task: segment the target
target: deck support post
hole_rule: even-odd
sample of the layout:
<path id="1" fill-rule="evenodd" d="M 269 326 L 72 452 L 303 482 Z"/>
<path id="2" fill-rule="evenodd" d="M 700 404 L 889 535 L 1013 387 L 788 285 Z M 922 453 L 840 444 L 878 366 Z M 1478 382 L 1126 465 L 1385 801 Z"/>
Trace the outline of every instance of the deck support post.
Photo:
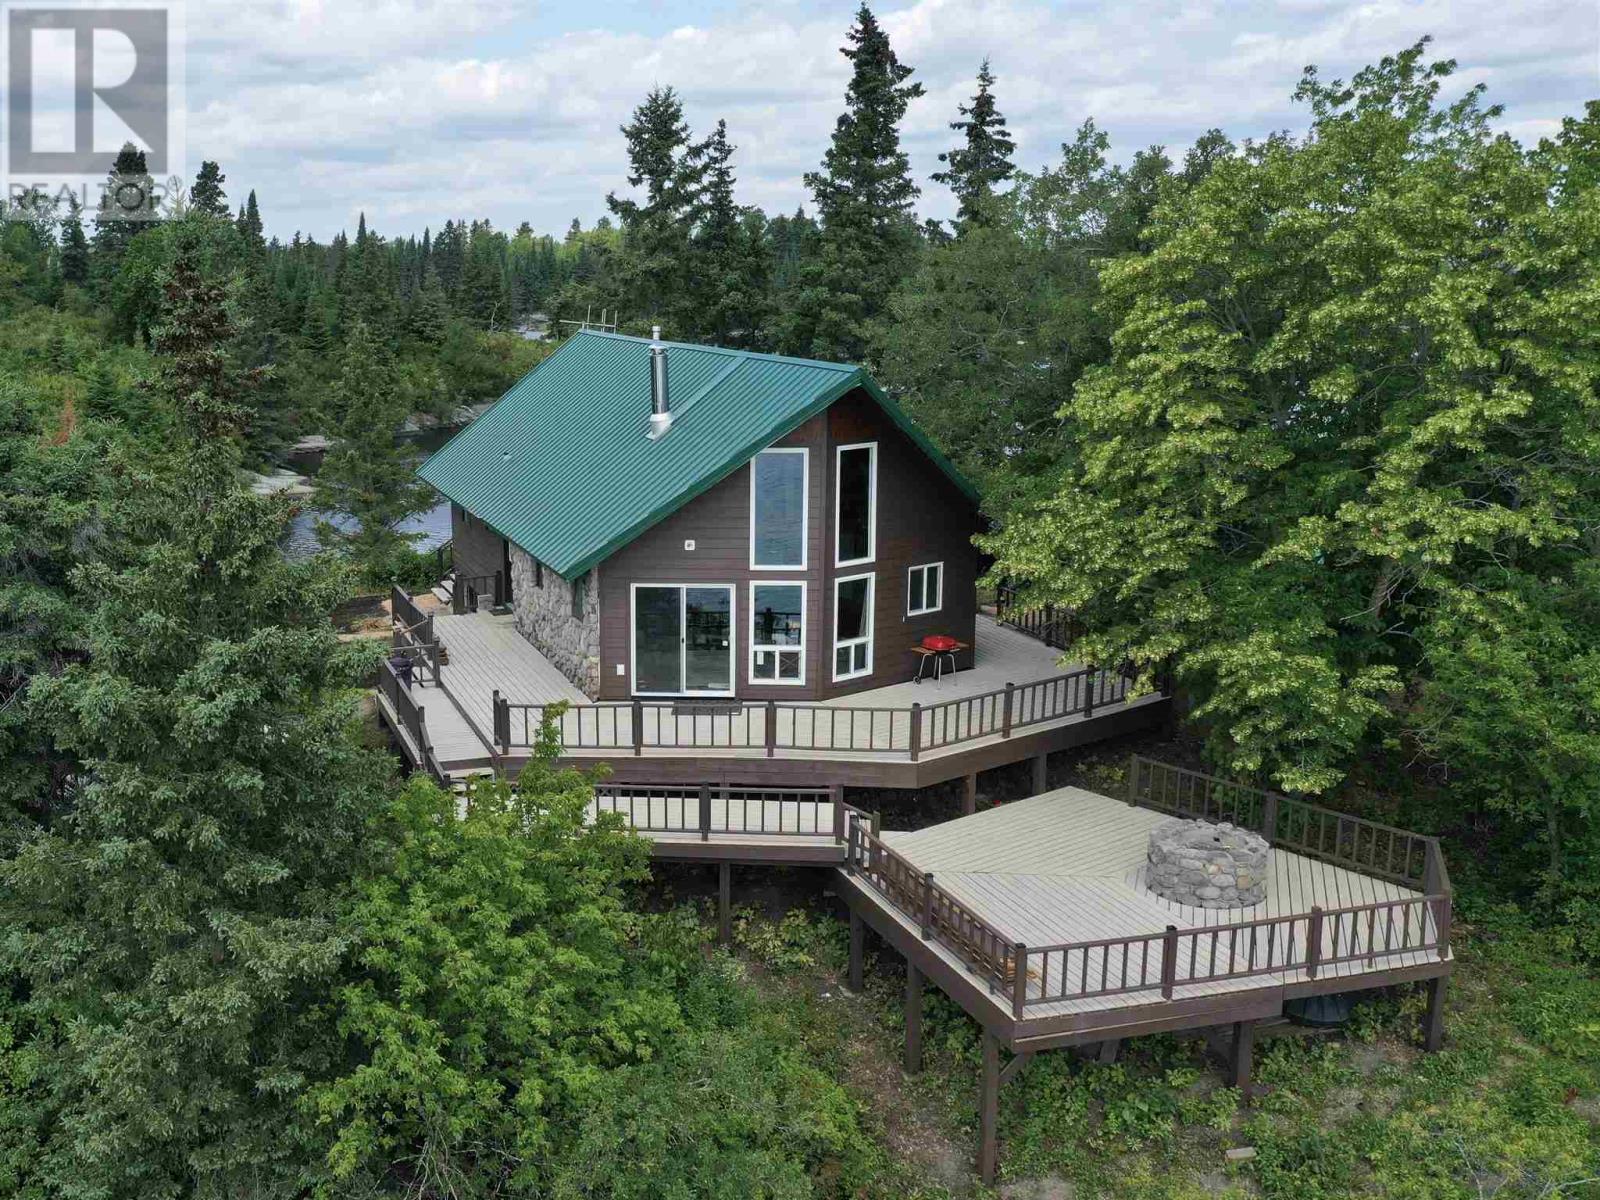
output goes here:
<path id="1" fill-rule="evenodd" d="M 922 1029 L 923 983 L 922 973 L 909 958 L 906 964 L 905 1026 L 904 1068 L 907 1075 L 915 1075 L 922 1071 Z"/>
<path id="2" fill-rule="evenodd" d="M 1047 790 L 1047 753 L 1041 753 L 1033 757 L 1032 784 L 1032 795 L 1041 794 Z"/>
<path id="3" fill-rule="evenodd" d="M 1253 1020 L 1233 1022 L 1229 1061 L 1229 1073 L 1230 1085 L 1240 1090 L 1245 1103 L 1249 1103 L 1255 1024 Z"/>
<path id="4" fill-rule="evenodd" d="M 1428 982 L 1428 1001 L 1424 1025 L 1424 1049 L 1430 1052 L 1435 1052 L 1441 1049 L 1443 1041 L 1444 1007 L 1448 977 L 1441 974 Z"/>
<path id="5" fill-rule="evenodd" d="M 1115 1063 L 1120 1051 L 1122 1039 L 1108 1039 L 1099 1043 L 1096 1049 L 1095 1060 L 1099 1063 L 1108 1065 Z"/>
<path id="6" fill-rule="evenodd" d="M 847 983 L 849 990 L 854 993 L 860 993 L 863 988 L 863 940 L 864 932 L 862 918 L 853 908 L 849 918 L 849 957 Z"/>
<path id="7" fill-rule="evenodd" d="M 977 773 L 973 772 L 965 776 L 962 809 L 963 815 L 971 815 L 975 813 L 977 793 Z"/>
<path id="8" fill-rule="evenodd" d="M 719 866 L 718 908 L 719 912 L 719 940 L 724 945 L 731 944 L 731 864 L 723 861 Z"/>
<path id="9" fill-rule="evenodd" d="M 1000 1084 L 999 1053 L 998 1040 L 986 1028 L 982 1035 L 982 1067 L 979 1103 L 979 1136 L 978 1173 L 984 1186 L 992 1186 L 995 1180 L 997 1163 L 997 1140 L 998 1096 Z"/>

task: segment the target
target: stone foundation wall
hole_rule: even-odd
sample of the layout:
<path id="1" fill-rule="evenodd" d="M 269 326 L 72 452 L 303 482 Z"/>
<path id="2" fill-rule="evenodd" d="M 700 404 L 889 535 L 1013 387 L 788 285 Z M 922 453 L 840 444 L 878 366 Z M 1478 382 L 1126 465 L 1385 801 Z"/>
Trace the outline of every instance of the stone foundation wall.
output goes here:
<path id="1" fill-rule="evenodd" d="M 1176 903 L 1210 909 L 1253 906 L 1266 898 L 1271 847 L 1260 835 L 1228 824 L 1178 818 L 1164 822 L 1151 831 L 1148 848 L 1147 886 L 1157 895 Z"/>
<path id="2" fill-rule="evenodd" d="M 573 582 L 565 579 L 547 566 L 537 567 L 531 556 L 518 546 L 511 546 L 514 625 L 518 632 L 591 699 L 598 698 L 600 681 L 600 624 L 598 567 L 583 580 L 584 593 L 581 617 L 573 614 Z"/>

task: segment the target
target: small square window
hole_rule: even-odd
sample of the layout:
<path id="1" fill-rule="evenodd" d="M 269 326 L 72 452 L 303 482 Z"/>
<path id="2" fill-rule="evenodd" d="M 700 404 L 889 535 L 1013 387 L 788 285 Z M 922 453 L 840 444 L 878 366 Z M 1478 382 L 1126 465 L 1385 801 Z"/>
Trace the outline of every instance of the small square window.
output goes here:
<path id="1" fill-rule="evenodd" d="M 913 616 L 936 612 L 942 608 L 942 563 L 933 563 L 911 567 L 908 572 L 907 605 L 907 616 Z"/>

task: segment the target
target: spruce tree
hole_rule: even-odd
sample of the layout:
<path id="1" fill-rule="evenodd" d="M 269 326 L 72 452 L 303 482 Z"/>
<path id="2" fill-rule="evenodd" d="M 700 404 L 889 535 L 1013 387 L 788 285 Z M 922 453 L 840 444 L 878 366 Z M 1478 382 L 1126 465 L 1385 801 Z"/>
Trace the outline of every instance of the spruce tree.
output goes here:
<path id="1" fill-rule="evenodd" d="M 331 405 L 335 440 L 317 476 L 314 504 L 335 519 L 318 523 L 318 533 L 323 542 L 346 550 L 372 581 L 390 579 L 399 555 L 413 538 L 398 531 L 402 522 L 430 508 L 434 501 L 433 489 L 416 477 L 417 456 L 413 445 L 396 440 L 401 427 L 410 414 L 393 360 L 375 332 L 358 319 L 351 328 L 342 354 Z"/>
<path id="2" fill-rule="evenodd" d="M 249 248 L 258 251 L 264 248 L 263 224 L 259 210 L 255 191 L 251 189 L 236 221 L 239 230 Z"/>
<path id="3" fill-rule="evenodd" d="M 60 236 L 60 269 L 62 278 L 65 282 L 81 286 L 88 282 L 90 269 L 90 255 L 89 246 L 82 224 L 80 207 L 77 201 L 72 200 L 67 215 L 63 218 Z"/>
<path id="4" fill-rule="evenodd" d="M 149 205 L 155 184 L 147 169 L 145 153 L 127 142 L 119 152 L 108 175 L 95 217 L 95 232 L 93 240 L 92 272 L 98 286 L 105 289 L 114 278 L 132 240 L 150 226 Z"/>
<path id="5" fill-rule="evenodd" d="M 0 972 L 23 981 L 16 991 L 24 1016 L 46 1028 L 72 1029 L 53 1047 L 49 1097 L 54 1116 L 41 1130 L 35 1192 L 107 1196 L 290 1195 L 304 1190 L 313 1134 L 296 1097 L 332 1041 L 319 1004 L 349 943 L 335 923 L 335 899 L 366 842 L 364 834 L 391 767 L 357 742 L 355 697 L 373 653 L 340 643 L 327 615 L 347 590 L 324 562 L 293 565 L 280 552 L 288 508 L 240 487 L 238 429 L 253 379 L 233 366 L 224 289 L 203 281 L 191 257 L 172 270 L 156 344 L 162 369 L 160 392 L 181 431 L 166 459 L 145 470 L 122 463 L 109 477 L 102 555 L 72 575 L 87 659 L 35 680 L 27 700 L 63 752 L 78 760 L 69 815 L 15 845 L 0 860 Z"/>
<path id="6" fill-rule="evenodd" d="M 947 169 L 934 174 L 931 178 L 950 187 L 960 202 L 956 221 L 957 231 L 984 220 L 985 203 L 998 185 L 1015 173 L 1012 158 L 1015 148 L 1004 118 L 998 110 L 991 90 L 995 80 L 986 58 L 977 75 L 978 89 L 970 105 L 958 106 L 963 119 L 952 123 L 949 128 L 963 134 L 963 144 L 939 155 L 940 161 L 947 164 Z"/>
<path id="7" fill-rule="evenodd" d="M 871 10 L 863 3 L 841 51 L 853 66 L 846 94 L 846 110 L 839 118 L 821 171 L 807 173 L 805 181 L 815 198 L 822 227 L 818 259 L 804 274 L 780 337 L 790 352 L 843 361 L 858 361 L 864 356 L 866 325 L 877 317 L 911 263 L 919 237 L 912 205 L 920 191 L 911 179 L 908 159 L 900 144 L 899 125 L 911 100 L 924 94 L 920 83 L 909 82 L 913 69 L 900 63 Z"/>
<path id="8" fill-rule="evenodd" d="M 689 128 L 684 120 L 681 100 L 671 87 L 653 88 L 621 129 L 626 141 L 630 167 L 627 182 L 645 192 L 642 202 L 608 193 L 607 207 L 621 220 L 624 246 L 614 265 L 613 300 L 620 300 L 639 324 L 672 323 L 684 310 L 683 285 L 701 165 L 691 155 Z"/>
<path id="9" fill-rule="evenodd" d="M 222 186 L 226 178 L 215 161 L 206 160 L 202 163 L 189 197 L 192 208 L 210 215 L 226 218 L 229 212 Z"/>
<path id="10" fill-rule="evenodd" d="M 769 293 L 768 255 L 760 225 L 753 223 L 734 201 L 735 176 L 731 163 L 734 148 L 727 139 L 726 121 L 719 121 L 713 133 L 691 152 L 691 167 L 704 181 L 696 204 L 684 314 L 685 333 L 717 344 L 750 348 L 758 345 L 765 327 Z"/>

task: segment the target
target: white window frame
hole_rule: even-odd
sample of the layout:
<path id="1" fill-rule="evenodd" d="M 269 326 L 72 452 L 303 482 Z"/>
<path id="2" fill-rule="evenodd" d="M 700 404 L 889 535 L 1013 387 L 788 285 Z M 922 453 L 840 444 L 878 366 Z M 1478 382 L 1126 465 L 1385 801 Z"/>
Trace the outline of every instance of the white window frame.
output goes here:
<path id="1" fill-rule="evenodd" d="M 873 441 L 838 445 L 836 449 L 834 480 L 835 484 L 834 523 L 835 567 L 857 566 L 874 563 L 876 555 L 877 498 L 878 488 L 878 443 Z M 840 538 L 842 477 L 842 456 L 846 451 L 865 449 L 870 450 L 868 503 L 869 507 L 868 532 L 868 554 L 862 558 L 844 560 L 839 557 L 841 548 Z"/>
<path id="2" fill-rule="evenodd" d="M 762 451 L 752 458 L 749 465 L 749 566 L 752 571 L 804 571 L 808 568 L 809 537 L 809 449 L 805 447 L 789 447 L 773 446 Z M 801 554 L 799 563 L 781 564 L 761 564 L 756 561 L 756 460 L 764 454 L 799 454 L 802 462 L 802 535 L 800 541 Z"/>
<path id="3" fill-rule="evenodd" d="M 942 610 L 944 571 L 944 561 L 939 561 L 910 566 L 907 571 L 906 616 L 911 617 L 936 613 Z M 926 571 L 937 569 L 937 578 L 938 584 L 935 603 L 919 608 L 911 608 L 911 578 L 919 571 L 924 573 L 924 601 L 927 597 Z"/>
<path id="4" fill-rule="evenodd" d="M 834 631 L 831 640 L 830 670 L 833 682 L 838 682 L 870 676 L 874 668 L 875 640 L 875 572 L 867 572 L 846 576 L 836 576 L 834 580 L 834 601 L 832 614 Z M 841 584 L 857 581 L 865 578 L 868 582 L 864 608 L 866 631 L 864 636 L 841 640 L 838 636 L 839 593 Z M 865 668 L 840 674 L 837 667 L 837 651 L 847 646 L 852 647 L 862 644 L 866 646 Z"/>
<path id="5" fill-rule="evenodd" d="M 732 583 L 704 582 L 643 581 L 630 583 L 629 677 L 630 695 L 644 697 L 734 697 L 737 690 L 737 648 L 738 642 L 737 585 Z M 641 588 L 673 588 L 679 590 L 680 616 L 679 689 L 673 692 L 646 692 L 638 690 L 637 601 L 637 591 Z M 686 640 L 687 633 L 686 592 L 691 588 L 728 590 L 730 605 L 730 620 L 728 658 L 729 689 L 717 691 L 704 690 L 690 691 L 684 687 L 687 667 Z"/>
<path id="6" fill-rule="evenodd" d="M 748 659 L 749 681 L 752 686 L 802 686 L 806 681 L 806 665 L 809 624 L 807 604 L 808 586 L 805 580 L 763 578 L 749 582 L 749 655 Z M 755 595 L 757 587 L 794 586 L 800 588 L 801 638 L 798 646 L 776 646 L 757 643 L 755 634 L 757 614 Z M 758 678 L 755 673 L 757 651 L 782 652 L 798 652 L 800 657 L 800 676 L 795 679 L 774 678 L 770 679 Z"/>

